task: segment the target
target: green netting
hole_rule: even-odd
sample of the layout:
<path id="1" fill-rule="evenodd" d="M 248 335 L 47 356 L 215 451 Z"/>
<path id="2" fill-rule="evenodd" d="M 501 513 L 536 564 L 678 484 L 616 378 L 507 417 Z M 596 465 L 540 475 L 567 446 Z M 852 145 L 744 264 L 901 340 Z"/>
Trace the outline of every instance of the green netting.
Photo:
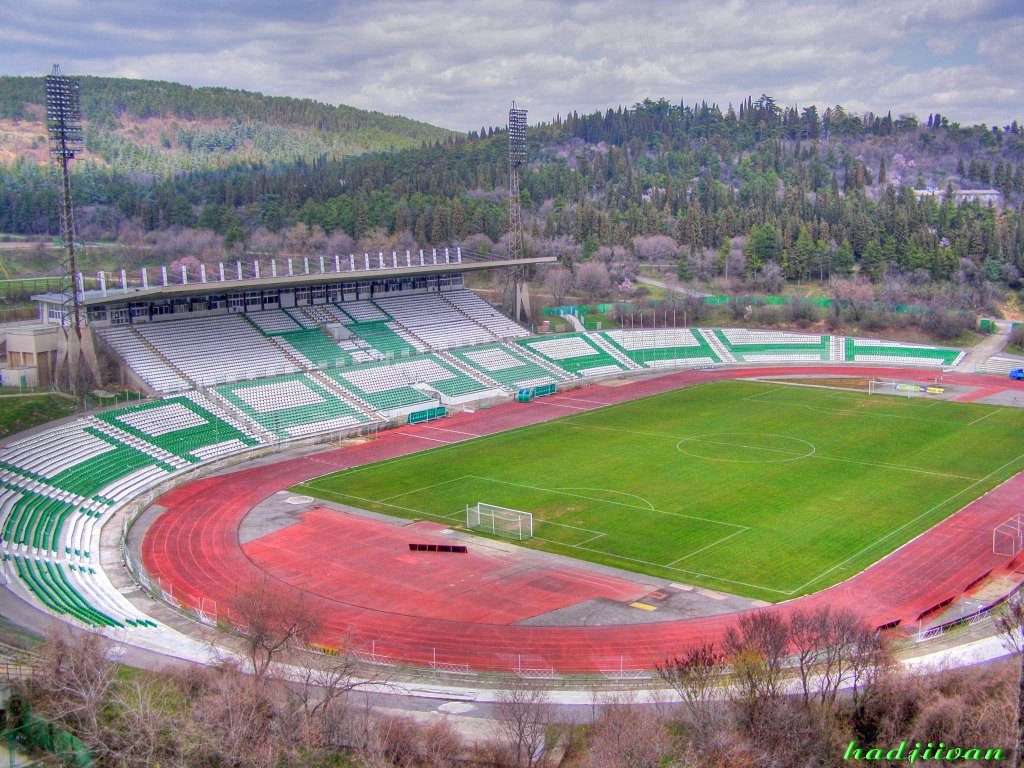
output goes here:
<path id="1" fill-rule="evenodd" d="M 6 729 L 1 736 L 8 745 L 16 744 L 27 752 L 44 751 L 59 757 L 63 763 L 79 768 L 88 768 L 93 765 L 93 756 L 84 743 L 60 727 L 47 720 L 32 714 L 31 706 L 19 696 L 12 696 L 7 705 L 8 716 Z"/>

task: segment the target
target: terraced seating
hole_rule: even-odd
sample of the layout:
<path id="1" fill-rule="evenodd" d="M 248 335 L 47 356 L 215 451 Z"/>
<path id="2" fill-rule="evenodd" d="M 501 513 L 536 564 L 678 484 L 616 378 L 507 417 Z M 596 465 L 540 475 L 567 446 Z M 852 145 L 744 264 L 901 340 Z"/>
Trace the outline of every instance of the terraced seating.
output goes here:
<path id="1" fill-rule="evenodd" d="M 198 393 L 190 392 L 183 396 L 97 414 L 96 418 L 189 462 L 194 463 L 259 444 L 259 440 L 216 416 Z"/>
<path id="2" fill-rule="evenodd" d="M 405 296 L 375 299 L 375 303 L 433 350 L 441 350 L 496 341 L 498 337 L 457 310 L 437 292 Z"/>
<path id="3" fill-rule="evenodd" d="M 324 374 L 366 403 L 371 409 L 384 413 L 423 403 L 437 403 L 435 399 L 412 387 L 409 379 L 397 364 L 378 363 L 324 372 Z"/>
<path id="4" fill-rule="evenodd" d="M 31 592 L 48 608 L 54 612 L 63 615 L 68 615 L 90 626 L 124 628 L 125 624 L 98 610 L 89 604 L 68 582 L 61 567 L 47 561 L 11 555 L 18 574 Z"/>
<path id="5" fill-rule="evenodd" d="M 461 397 L 469 394 L 485 392 L 490 386 L 475 379 L 435 355 L 427 355 L 410 358 L 393 364 L 411 383 L 424 383 L 449 397 Z"/>
<path id="6" fill-rule="evenodd" d="M 521 338 L 529 336 L 528 332 L 508 317 L 498 311 L 470 290 L 466 288 L 441 292 L 441 296 L 470 318 L 476 323 L 482 326 L 495 336 L 502 339 L 513 338 Z"/>
<path id="7" fill-rule="evenodd" d="M 210 386 L 218 383 L 257 378 L 262 376 L 297 372 L 297 368 L 274 343 L 248 321 L 237 314 L 143 324 L 135 328 L 174 365 L 200 386 Z"/>
<path id="8" fill-rule="evenodd" d="M 966 353 L 961 350 L 892 342 L 846 338 L 846 362 L 862 362 L 925 365 L 939 367 L 956 365 Z"/>
<path id="9" fill-rule="evenodd" d="M 244 313 L 244 317 L 265 335 L 272 335 L 289 331 L 295 331 L 304 327 L 283 309 L 273 310 L 253 311 Z"/>
<path id="10" fill-rule="evenodd" d="M 120 477 L 147 465 L 156 463 L 153 457 L 131 446 L 122 443 L 90 425 L 88 420 L 79 419 L 69 424 L 39 433 L 30 438 L 0 449 L 0 468 L 26 479 L 37 481 L 51 487 L 87 498 Z M 165 465 L 170 472 L 174 467 Z"/>
<path id="11" fill-rule="evenodd" d="M 738 362 L 797 362 L 828 361 L 832 358 L 831 337 L 827 335 L 814 335 L 784 332 L 741 329 L 716 329 L 704 333 L 714 333 L 718 340 Z"/>
<path id="12" fill-rule="evenodd" d="M 354 345 L 349 345 L 349 349 L 343 349 L 329 334 L 318 328 L 312 328 L 284 332 L 276 335 L 279 340 L 286 342 L 288 348 L 306 360 L 315 368 L 333 367 L 350 365 L 354 362 L 353 349 Z M 368 353 L 362 352 L 361 356 L 365 358 L 369 357 Z"/>
<path id="13" fill-rule="evenodd" d="M 333 304 L 327 304 L 323 305 L 312 305 L 299 308 L 289 311 L 293 316 L 297 317 L 301 314 L 308 318 L 316 325 L 325 325 L 337 323 L 344 324 L 348 324 L 352 322 L 351 318 Z"/>
<path id="14" fill-rule="evenodd" d="M 605 351 L 601 349 L 584 334 L 570 334 L 548 338 L 523 340 L 516 343 L 553 362 L 566 371 L 583 376 L 594 376 L 624 371 L 626 367 Z"/>
<path id="15" fill-rule="evenodd" d="M 387 322 L 393 319 L 372 302 L 365 300 L 346 302 L 336 305 L 337 308 L 344 312 L 350 319 L 349 323 Z"/>
<path id="16" fill-rule="evenodd" d="M 366 322 L 348 326 L 350 330 L 356 338 L 362 341 L 374 350 L 383 358 L 398 358 L 405 357 L 425 351 L 425 347 L 400 331 L 394 323 L 388 322 Z"/>
<path id="17" fill-rule="evenodd" d="M 43 559 L 8 555 L 17 573 L 28 589 L 48 608 L 55 613 L 72 617 L 89 626 L 119 628 L 157 626 L 155 622 L 138 616 L 127 606 L 118 605 L 113 595 L 104 595 L 96 583 L 96 571 Z"/>
<path id="18" fill-rule="evenodd" d="M 100 330 L 100 335 L 112 349 L 123 358 L 130 368 L 148 385 L 157 392 L 170 393 L 192 388 L 192 384 L 188 382 L 148 347 L 132 327 L 118 326 Z"/>
<path id="19" fill-rule="evenodd" d="M 516 389 L 556 383 L 570 379 L 570 375 L 564 372 L 560 375 L 548 370 L 523 356 L 516 348 L 502 344 L 495 344 L 464 349 L 452 350 L 448 353 L 498 383 L 510 389 Z"/>
<path id="20" fill-rule="evenodd" d="M 1011 371 L 1018 368 L 1024 367 L 1024 359 L 995 356 L 990 358 L 978 367 L 978 372 L 1006 376 Z"/>
<path id="21" fill-rule="evenodd" d="M 280 437 L 294 437 L 339 429 L 369 421 L 366 416 L 306 374 L 302 374 L 217 387 L 215 391 L 230 408 Z"/>
<path id="22" fill-rule="evenodd" d="M 720 362 L 719 358 L 698 332 L 687 329 L 653 329 L 651 330 L 610 330 L 599 334 L 609 343 L 613 345 L 634 362 L 644 366 L 653 368 L 667 366 L 690 365 L 710 365 Z"/>

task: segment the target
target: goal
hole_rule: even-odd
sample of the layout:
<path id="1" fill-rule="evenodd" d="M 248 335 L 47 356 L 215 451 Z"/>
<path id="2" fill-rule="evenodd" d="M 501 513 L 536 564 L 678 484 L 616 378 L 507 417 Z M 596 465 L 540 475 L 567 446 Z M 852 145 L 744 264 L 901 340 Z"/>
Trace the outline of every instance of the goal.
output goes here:
<path id="1" fill-rule="evenodd" d="M 1024 547 L 1024 515 L 1016 514 L 993 529 L 993 553 L 1000 556 L 1012 557 L 1021 552 Z"/>
<path id="2" fill-rule="evenodd" d="M 479 502 L 475 505 L 466 507 L 466 527 L 471 530 L 477 530 L 497 536 L 517 540 L 523 540 L 533 536 L 533 517 L 532 513 L 507 508 Z"/>

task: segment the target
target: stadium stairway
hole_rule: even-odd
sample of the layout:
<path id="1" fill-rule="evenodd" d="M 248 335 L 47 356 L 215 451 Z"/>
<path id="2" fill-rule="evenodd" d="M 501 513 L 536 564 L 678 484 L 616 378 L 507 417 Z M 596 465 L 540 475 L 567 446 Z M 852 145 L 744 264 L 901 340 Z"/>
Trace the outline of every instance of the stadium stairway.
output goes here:
<path id="1" fill-rule="evenodd" d="M 733 363 L 737 360 L 717 336 L 713 330 L 701 329 L 693 329 L 695 335 L 703 340 L 711 349 L 721 362 L 726 363 Z"/>
<path id="2" fill-rule="evenodd" d="M 590 340 L 607 353 L 626 370 L 642 370 L 645 366 L 637 363 L 625 354 L 623 350 L 611 342 L 602 333 L 594 333 L 589 335 Z"/>

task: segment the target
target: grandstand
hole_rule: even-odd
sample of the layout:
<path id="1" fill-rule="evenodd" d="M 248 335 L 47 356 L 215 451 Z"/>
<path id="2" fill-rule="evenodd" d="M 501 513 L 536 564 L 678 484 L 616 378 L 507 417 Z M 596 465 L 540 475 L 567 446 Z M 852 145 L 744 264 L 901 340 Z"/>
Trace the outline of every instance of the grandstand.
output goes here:
<path id="1" fill-rule="evenodd" d="M 149 286 L 145 270 L 139 286 L 122 277 L 122 289 L 90 293 L 83 302 L 96 352 L 157 399 L 76 418 L 0 447 L 0 542 L 5 570 L 16 588 L 53 612 L 90 626 L 133 630 L 153 626 L 114 589 L 98 566 L 99 529 L 115 512 L 141 494 L 193 468 L 280 441 L 344 436 L 405 420 L 406 415 L 443 406 L 481 403 L 510 396 L 522 388 L 575 386 L 586 380 L 668 367 L 764 363 L 863 362 L 921 366 L 951 366 L 964 354 L 956 350 L 837 337 L 741 329 L 618 330 L 536 337 L 463 286 L 463 271 L 510 266 L 509 260 L 467 263 L 419 254 L 420 258 L 366 260 L 336 259 L 335 272 L 297 273 L 255 268 L 248 277 L 238 262 L 234 281 L 222 267 L 218 279 Z M 45 320 L 62 304 L 39 296 Z"/>

